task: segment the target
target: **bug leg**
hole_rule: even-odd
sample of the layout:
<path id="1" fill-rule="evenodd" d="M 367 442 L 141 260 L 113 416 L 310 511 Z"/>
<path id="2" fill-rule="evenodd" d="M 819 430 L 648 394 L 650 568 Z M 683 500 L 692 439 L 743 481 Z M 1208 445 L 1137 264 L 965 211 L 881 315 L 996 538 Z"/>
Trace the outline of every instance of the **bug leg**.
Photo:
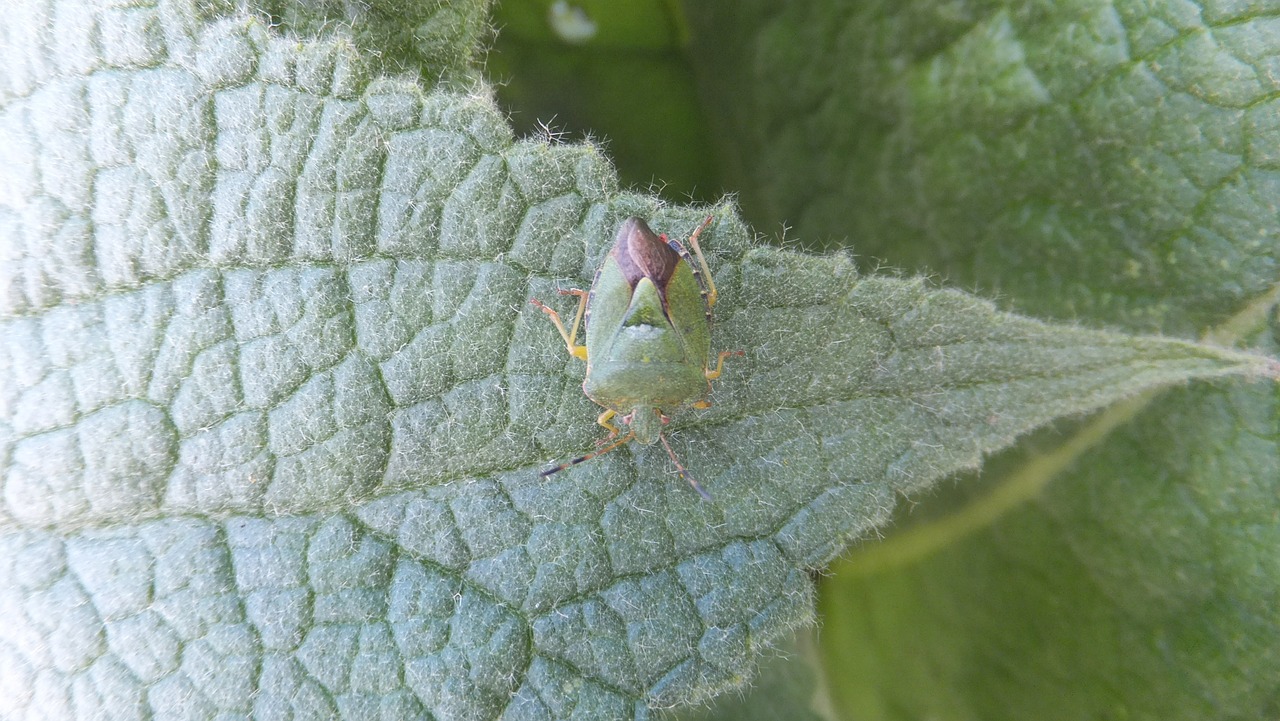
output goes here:
<path id="1" fill-rule="evenodd" d="M 696 256 L 698 262 L 695 268 L 689 253 L 681 243 L 670 239 L 663 233 L 660 237 L 688 263 L 702 289 L 702 294 L 706 304 L 708 317 L 710 317 L 710 310 L 718 298 L 718 294 L 707 263 L 698 243 L 698 239 L 703 230 L 712 222 L 714 216 L 708 215 L 701 225 L 691 234 L 688 240 Z"/>
<path id="2" fill-rule="evenodd" d="M 619 432 L 619 428 L 610 422 L 611 420 L 616 414 L 615 410 L 609 409 L 600 414 L 597 419 L 597 423 L 609 430 L 611 436 L 616 436 Z"/>
<path id="3" fill-rule="evenodd" d="M 744 351 L 739 350 L 737 351 L 725 351 L 718 354 L 715 370 L 705 369 L 704 374 L 707 380 L 715 380 L 722 374 L 724 359 L 729 356 L 741 356 L 745 355 Z"/>
<path id="4" fill-rule="evenodd" d="M 609 430 L 609 435 L 602 439 L 596 441 L 597 446 L 607 443 L 616 437 L 620 431 L 618 427 L 609 421 L 616 415 L 616 411 L 609 409 L 602 413 L 597 419 L 598 424 Z"/>
<path id="5" fill-rule="evenodd" d="M 606 447 L 599 450 L 573 459 L 567 462 L 540 472 L 541 477 L 547 477 L 564 470 L 574 465 L 590 460 L 613 450 L 633 439 L 635 433 L 629 433 Z"/>
<path id="6" fill-rule="evenodd" d="M 743 356 L 744 352 L 740 350 L 736 351 L 726 351 L 718 354 L 715 369 L 704 369 L 704 375 L 708 381 L 717 379 L 722 375 L 724 359 L 729 356 Z M 711 402 L 705 398 L 692 403 L 692 407 L 696 409 L 706 409 L 712 406 Z"/>
<path id="7" fill-rule="evenodd" d="M 688 241 L 692 247 L 699 263 L 700 268 L 705 276 L 708 289 L 708 306 L 713 306 L 717 298 L 717 293 L 709 269 L 708 265 L 698 243 L 698 238 L 705 228 L 709 226 L 712 221 L 714 216 L 708 215 L 701 225 L 692 233 Z"/>
<path id="8" fill-rule="evenodd" d="M 712 501 L 710 494 L 706 492 L 680 462 L 663 434 L 658 436 L 676 468 L 681 478 L 688 482 L 704 501 Z"/>
<path id="9" fill-rule="evenodd" d="M 559 292 L 565 295 L 577 295 L 580 299 L 571 331 L 567 330 L 557 312 L 536 299 L 530 299 L 530 303 L 548 315 L 556 327 L 565 342 L 569 354 L 582 360 L 587 360 L 587 351 L 585 345 L 576 344 L 576 338 L 584 314 L 588 293 L 578 289 Z"/>

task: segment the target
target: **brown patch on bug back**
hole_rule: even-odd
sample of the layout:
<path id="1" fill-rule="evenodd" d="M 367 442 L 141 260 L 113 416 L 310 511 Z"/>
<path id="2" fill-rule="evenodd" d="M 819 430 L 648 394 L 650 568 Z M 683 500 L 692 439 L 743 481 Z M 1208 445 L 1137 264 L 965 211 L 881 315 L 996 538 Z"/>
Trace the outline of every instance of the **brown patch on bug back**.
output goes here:
<path id="1" fill-rule="evenodd" d="M 646 277 L 653 281 L 665 303 L 666 286 L 680 262 L 680 256 L 667 245 L 661 237 L 654 233 L 642 218 L 632 217 L 626 220 L 619 229 L 613 251 L 620 268 L 629 285 L 634 289 L 639 280 Z"/>

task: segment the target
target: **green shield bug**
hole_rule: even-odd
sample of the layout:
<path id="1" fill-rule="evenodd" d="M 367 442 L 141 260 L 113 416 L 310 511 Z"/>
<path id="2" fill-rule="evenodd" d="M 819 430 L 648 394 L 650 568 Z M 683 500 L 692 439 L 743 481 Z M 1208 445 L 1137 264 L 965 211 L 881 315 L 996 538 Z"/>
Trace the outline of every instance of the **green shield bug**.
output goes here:
<path id="1" fill-rule="evenodd" d="M 682 465 L 661 431 L 673 413 L 686 406 L 709 408 L 710 381 L 720 377 L 726 355 L 743 355 L 742 351 L 719 352 L 713 369 L 710 363 L 710 318 L 718 294 L 697 239 L 713 219 L 710 215 L 688 238 L 698 263 L 679 242 L 654 233 L 642 218 L 630 217 L 621 224 L 613 246 L 595 276 L 589 292 L 576 289 L 560 292 L 580 299 L 571 328 L 567 329 L 556 311 L 533 298 L 530 302 L 549 316 L 565 342 L 569 354 L 588 363 L 582 390 L 590 399 L 606 409 L 596 421 L 610 431 L 603 448 L 542 472 L 545 477 L 610 451 L 632 440 L 645 444 L 661 442 L 679 473 L 706 501 L 711 498 Z M 624 435 L 612 421 L 617 414 L 630 429 Z M 579 329 L 585 329 L 585 344 L 577 344 Z"/>

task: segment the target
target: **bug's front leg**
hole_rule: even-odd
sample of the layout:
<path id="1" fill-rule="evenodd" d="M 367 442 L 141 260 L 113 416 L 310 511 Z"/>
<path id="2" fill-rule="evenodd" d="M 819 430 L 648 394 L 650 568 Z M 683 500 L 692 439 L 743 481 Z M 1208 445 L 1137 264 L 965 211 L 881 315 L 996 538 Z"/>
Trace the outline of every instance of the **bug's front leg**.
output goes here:
<path id="1" fill-rule="evenodd" d="M 573 289 L 566 291 L 558 291 L 563 295 L 574 295 L 579 297 L 579 302 L 571 330 L 566 329 L 558 313 L 536 299 L 530 299 L 530 303 L 537 307 L 549 316 L 564 340 L 569 354 L 581 360 L 587 360 L 587 350 L 585 345 L 576 344 L 576 339 L 584 313 L 588 296 L 588 292 L 578 289 Z"/>
<path id="2" fill-rule="evenodd" d="M 693 231 L 687 241 L 692 248 L 696 256 L 697 266 L 693 264 L 693 259 L 685 248 L 683 244 L 667 237 L 665 233 L 660 236 L 663 241 L 680 255 L 689 265 L 703 291 L 703 297 L 707 307 L 708 317 L 710 319 L 710 311 L 717 301 L 718 293 L 716 288 L 707 263 L 698 243 L 698 238 L 714 219 L 714 215 L 708 215 L 701 225 Z"/>
<path id="3" fill-rule="evenodd" d="M 611 422 L 611 421 L 616 414 L 615 410 L 609 409 L 600 414 L 597 419 L 597 424 L 605 428 L 609 431 L 609 436 L 596 442 L 598 446 L 609 441 L 616 437 L 620 432 L 619 428 Z"/>

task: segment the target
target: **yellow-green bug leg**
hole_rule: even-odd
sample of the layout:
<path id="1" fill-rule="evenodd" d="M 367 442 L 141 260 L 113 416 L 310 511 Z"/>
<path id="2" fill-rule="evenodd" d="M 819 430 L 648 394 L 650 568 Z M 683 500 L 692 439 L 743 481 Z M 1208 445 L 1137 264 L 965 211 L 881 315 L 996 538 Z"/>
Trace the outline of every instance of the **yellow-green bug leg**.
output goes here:
<path id="1" fill-rule="evenodd" d="M 536 299 L 530 299 L 530 303 L 537 307 L 549 316 L 565 342 L 568 353 L 574 357 L 583 360 L 587 360 L 587 346 L 577 344 L 576 340 L 586 306 L 588 293 L 579 289 L 572 289 L 567 291 L 559 291 L 563 295 L 574 295 L 580 298 L 571 331 L 566 329 L 558 313 Z"/>
<path id="2" fill-rule="evenodd" d="M 608 409 L 599 415 L 597 419 L 597 424 L 609 430 L 610 434 L 609 439 L 615 436 L 620 432 L 619 428 L 610 422 L 612 418 L 616 415 L 616 411 L 612 409 Z"/>
<path id="3" fill-rule="evenodd" d="M 716 366 L 714 370 L 708 369 L 704 371 L 704 375 L 708 381 L 715 380 L 719 378 L 723 370 L 724 359 L 729 356 L 741 356 L 745 355 L 744 351 L 738 350 L 736 351 L 725 351 L 718 354 Z M 709 400 L 702 399 L 691 404 L 693 408 L 703 410 L 711 407 L 712 405 Z"/>
<path id="4" fill-rule="evenodd" d="M 707 303 L 709 309 L 715 305 L 718 295 L 708 264 L 698 242 L 699 237 L 705 228 L 709 226 L 713 219 L 713 215 L 709 215 L 704 221 L 691 235 L 688 241 L 698 261 L 701 273 L 701 277 L 705 278 L 708 290 Z"/>
<path id="5" fill-rule="evenodd" d="M 698 239 L 704 229 L 708 227 L 715 217 L 709 214 L 706 219 L 691 234 L 688 241 L 693 250 L 697 260 L 697 268 L 693 263 L 688 250 L 678 241 L 668 238 L 665 233 L 659 237 L 680 255 L 689 266 L 699 284 L 703 289 L 702 297 L 706 305 L 706 316 L 710 319 L 712 308 L 716 302 L 718 295 L 709 267 L 698 243 Z"/>
<path id="6" fill-rule="evenodd" d="M 723 351 L 718 354 L 716 366 L 714 370 L 706 369 L 704 375 L 708 381 L 718 379 L 722 373 L 725 358 L 729 356 L 741 356 L 745 355 L 743 350 L 737 350 L 735 351 Z"/>

